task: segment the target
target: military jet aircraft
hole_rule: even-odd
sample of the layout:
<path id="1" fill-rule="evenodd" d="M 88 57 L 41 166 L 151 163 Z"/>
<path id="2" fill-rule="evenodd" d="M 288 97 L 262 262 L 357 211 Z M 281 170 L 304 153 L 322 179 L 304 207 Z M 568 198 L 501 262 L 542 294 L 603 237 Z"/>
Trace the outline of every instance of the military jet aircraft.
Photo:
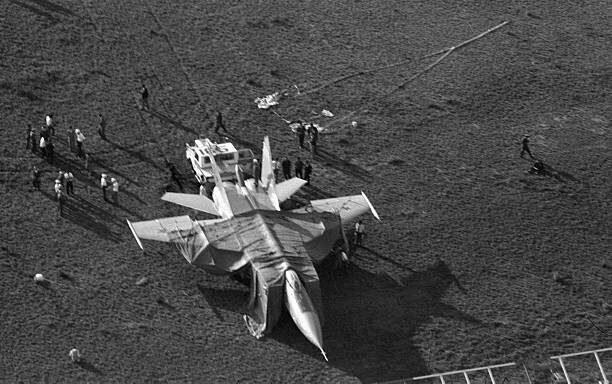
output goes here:
<path id="1" fill-rule="evenodd" d="M 186 215 L 132 223 L 128 219 L 128 224 L 139 246 L 143 249 L 142 239 L 174 243 L 188 262 L 214 274 L 231 274 L 251 269 L 251 287 L 250 298 L 244 318 L 249 331 L 258 338 L 271 331 L 281 314 L 283 301 L 296 325 L 308 340 L 320 350 L 326 360 L 322 336 L 322 307 L 318 275 L 313 264 L 320 263 L 332 250 L 335 244 L 344 237 L 342 224 L 370 211 L 379 221 L 379 216 L 364 193 L 356 195 L 311 201 L 310 206 L 290 211 L 280 211 L 280 204 L 306 183 L 303 179 L 295 178 L 275 184 L 269 141 L 266 136 L 263 147 L 261 179 L 256 184 L 254 179 L 243 180 L 241 169 L 236 165 L 236 182 L 223 181 L 212 156 L 215 184 L 211 199 L 203 195 L 175 193 L 166 193 L 161 199 L 214 215 L 218 218 L 196 221 Z"/>

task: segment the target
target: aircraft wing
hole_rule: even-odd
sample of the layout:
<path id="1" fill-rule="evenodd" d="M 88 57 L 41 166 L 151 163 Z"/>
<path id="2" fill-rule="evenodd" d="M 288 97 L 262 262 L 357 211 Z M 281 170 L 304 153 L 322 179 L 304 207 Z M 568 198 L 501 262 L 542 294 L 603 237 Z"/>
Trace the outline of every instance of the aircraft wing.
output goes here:
<path id="1" fill-rule="evenodd" d="M 208 213 L 213 215 L 220 216 L 213 201 L 207 197 L 202 195 L 197 194 L 175 193 L 168 192 L 163 195 L 161 199 L 172 203 L 180 205 L 200 211 Z"/>
<path id="2" fill-rule="evenodd" d="M 363 192 L 359 195 L 353 195 L 334 198 L 315 200 L 311 200 L 311 205 L 314 210 L 320 212 L 330 212 L 339 214 L 343 222 L 350 221 L 363 214 L 369 211 L 380 221 L 380 217 L 369 200 Z"/>
<path id="3" fill-rule="evenodd" d="M 141 241 L 142 239 L 169 242 L 175 241 L 185 234 L 192 231 L 194 223 L 190 217 L 186 215 L 184 216 L 180 216 L 164 218 L 154 220 L 135 222 L 133 223 L 126 219 L 128 225 L 138 244 L 141 249 L 144 249 Z"/>
<path id="4" fill-rule="evenodd" d="M 296 192 L 304 185 L 306 184 L 306 181 L 300 178 L 294 177 L 294 178 L 287 180 L 275 185 L 275 191 L 279 202 L 281 203 L 289 198 Z"/>

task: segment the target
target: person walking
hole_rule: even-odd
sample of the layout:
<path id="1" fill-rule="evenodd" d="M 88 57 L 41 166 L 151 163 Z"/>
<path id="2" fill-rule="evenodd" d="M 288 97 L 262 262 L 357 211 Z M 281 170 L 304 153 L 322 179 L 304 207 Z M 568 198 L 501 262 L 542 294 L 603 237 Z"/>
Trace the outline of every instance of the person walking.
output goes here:
<path id="1" fill-rule="evenodd" d="M 295 163 L 295 176 L 301 178 L 303 178 L 303 171 L 304 165 L 300 158 L 301 157 L 298 157 Z"/>
<path id="2" fill-rule="evenodd" d="M 215 126 L 214 130 L 216 134 L 219 134 L 219 130 L 222 128 L 225 133 L 229 133 L 228 132 L 224 124 L 222 115 L 220 111 L 217 111 L 216 117 Z"/>
<path id="3" fill-rule="evenodd" d="M 285 180 L 289 180 L 291 177 L 291 162 L 286 156 L 281 163 L 282 170 L 283 172 L 283 176 Z"/>
<path id="4" fill-rule="evenodd" d="M 66 194 L 69 195 L 74 195 L 74 183 L 73 185 L 74 177 L 72 173 L 73 172 L 67 171 L 64 173 L 64 177 L 66 184 Z"/>
<path id="5" fill-rule="evenodd" d="M 103 113 L 98 113 L 98 132 L 100 136 L 102 139 L 106 139 L 105 131 L 106 127 L 106 121 L 102 114 Z"/>
<path id="6" fill-rule="evenodd" d="M 359 221 L 355 223 L 354 230 L 354 242 L 355 246 L 361 246 L 362 244 L 363 238 L 365 234 L 365 226 L 362 221 L 363 220 L 359 220 Z"/>
<path id="7" fill-rule="evenodd" d="M 142 110 L 146 108 L 148 111 L 149 107 L 149 103 L 148 100 L 149 96 L 149 92 L 147 88 L 143 83 L 140 91 L 141 97 L 141 105 L 140 109 Z"/>
<path id="8" fill-rule="evenodd" d="M 36 166 L 33 166 L 32 171 L 32 183 L 33 185 L 36 190 L 40 190 L 40 172 Z"/>
<path id="9" fill-rule="evenodd" d="M 106 174 L 102 174 L 101 177 L 100 181 L 100 185 L 102 190 L 104 200 L 107 201 L 108 201 L 107 194 L 108 183 L 107 176 Z"/>
<path id="10" fill-rule="evenodd" d="M 85 142 L 85 137 L 79 129 L 75 129 L 75 135 L 77 147 L 77 156 L 80 157 L 84 157 L 83 144 L 84 140 Z"/>
<path id="11" fill-rule="evenodd" d="M 306 161 L 306 164 L 304 168 L 304 181 L 305 179 L 308 185 L 310 184 L 310 179 L 313 169 L 311 164 L 310 161 Z"/>
<path id="12" fill-rule="evenodd" d="M 522 139 L 522 149 L 520 155 L 521 158 L 524 158 L 524 154 L 527 153 L 530 157 L 531 159 L 535 159 L 530 150 L 529 145 L 529 135 L 525 134 Z"/>
<path id="13" fill-rule="evenodd" d="M 30 126 L 32 125 L 28 125 L 30 129 L 28 135 L 28 139 L 30 140 L 30 144 L 32 153 L 36 153 L 38 148 L 38 142 L 36 137 L 36 133 L 34 129 Z"/>
<path id="14" fill-rule="evenodd" d="M 118 182 L 115 178 L 111 178 L 112 188 L 112 199 L 114 203 L 118 205 L 118 200 L 119 184 Z"/>

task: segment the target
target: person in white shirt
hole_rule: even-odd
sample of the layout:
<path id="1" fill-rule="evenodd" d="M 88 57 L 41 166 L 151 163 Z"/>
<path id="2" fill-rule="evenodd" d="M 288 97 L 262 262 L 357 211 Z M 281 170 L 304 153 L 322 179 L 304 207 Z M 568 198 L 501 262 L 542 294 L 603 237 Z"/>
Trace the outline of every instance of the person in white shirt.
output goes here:
<path id="1" fill-rule="evenodd" d="M 114 178 L 111 178 L 112 188 L 112 198 L 114 203 L 117 204 L 118 204 L 118 199 L 119 185 L 118 181 Z"/>
<path id="2" fill-rule="evenodd" d="M 53 115 L 51 114 L 49 114 L 45 117 L 47 129 L 49 130 L 51 135 L 55 135 L 55 128 L 53 122 Z"/>
<path id="3" fill-rule="evenodd" d="M 68 171 L 64 173 L 64 177 L 66 184 L 66 191 L 67 195 L 73 195 L 74 193 L 74 188 L 73 183 L 74 177 L 72 173 Z"/>
<path id="4" fill-rule="evenodd" d="M 200 183 L 199 192 L 200 195 L 206 195 L 206 188 L 204 184 L 205 183 Z"/>
<path id="5" fill-rule="evenodd" d="M 82 157 L 84 156 L 83 147 L 83 142 L 85 141 L 85 137 L 81 132 L 79 129 L 75 129 L 75 133 L 77 145 L 77 156 Z"/>
<path id="6" fill-rule="evenodd" d="M 39 145 L 41 153 L 41 154 L 43 157 L 47 157 L 47 152 L 46 150 L 47 144 L 46 140 L 44 136 L 41 136 Z"/>
<path id="7" fill-rule="evenodd" d="M 105 201 L 108 201 L 106 192 L 108 185 L 107 176 L 106 174 L 102 174 L 101 176 L 100 185 L 103 193 L 103 197 Z"/>

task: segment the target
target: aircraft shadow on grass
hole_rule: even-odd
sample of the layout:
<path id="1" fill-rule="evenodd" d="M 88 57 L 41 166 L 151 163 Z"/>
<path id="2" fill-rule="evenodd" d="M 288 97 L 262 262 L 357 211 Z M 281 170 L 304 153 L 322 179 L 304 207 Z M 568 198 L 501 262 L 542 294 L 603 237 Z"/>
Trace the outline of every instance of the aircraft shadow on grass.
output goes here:
<path id="1" fill-rule="evenodd" d="M 325 320 L 323 329 L 325 348 L 331 365 L 357 377 L 364 382 L 397 380 L 428 373 L 427 364 L 418 347 L 412 343 L 412 339 L 418 329 L 437 316 L 451 318 L 468 323 L 481 324 L 479 320 L 442 302 L 443 295 L 457 280 L 445 263 L 440 261 L 427 269 L 416 272 L 401 281 L 402 285 L 384 275 L 376 275 L 351 264 L 344 273 L 322 266 L 320 273 L 321 290 L 323 299 L 323 316 Z M 309 343 L 295 326 L 285 311 L 269 337 L 320 360 L 320 352 Z M 219 290 L 198 286 L 210 306 L 237 312 L 243 311 L 249 292 L 234 290 Z"/>

